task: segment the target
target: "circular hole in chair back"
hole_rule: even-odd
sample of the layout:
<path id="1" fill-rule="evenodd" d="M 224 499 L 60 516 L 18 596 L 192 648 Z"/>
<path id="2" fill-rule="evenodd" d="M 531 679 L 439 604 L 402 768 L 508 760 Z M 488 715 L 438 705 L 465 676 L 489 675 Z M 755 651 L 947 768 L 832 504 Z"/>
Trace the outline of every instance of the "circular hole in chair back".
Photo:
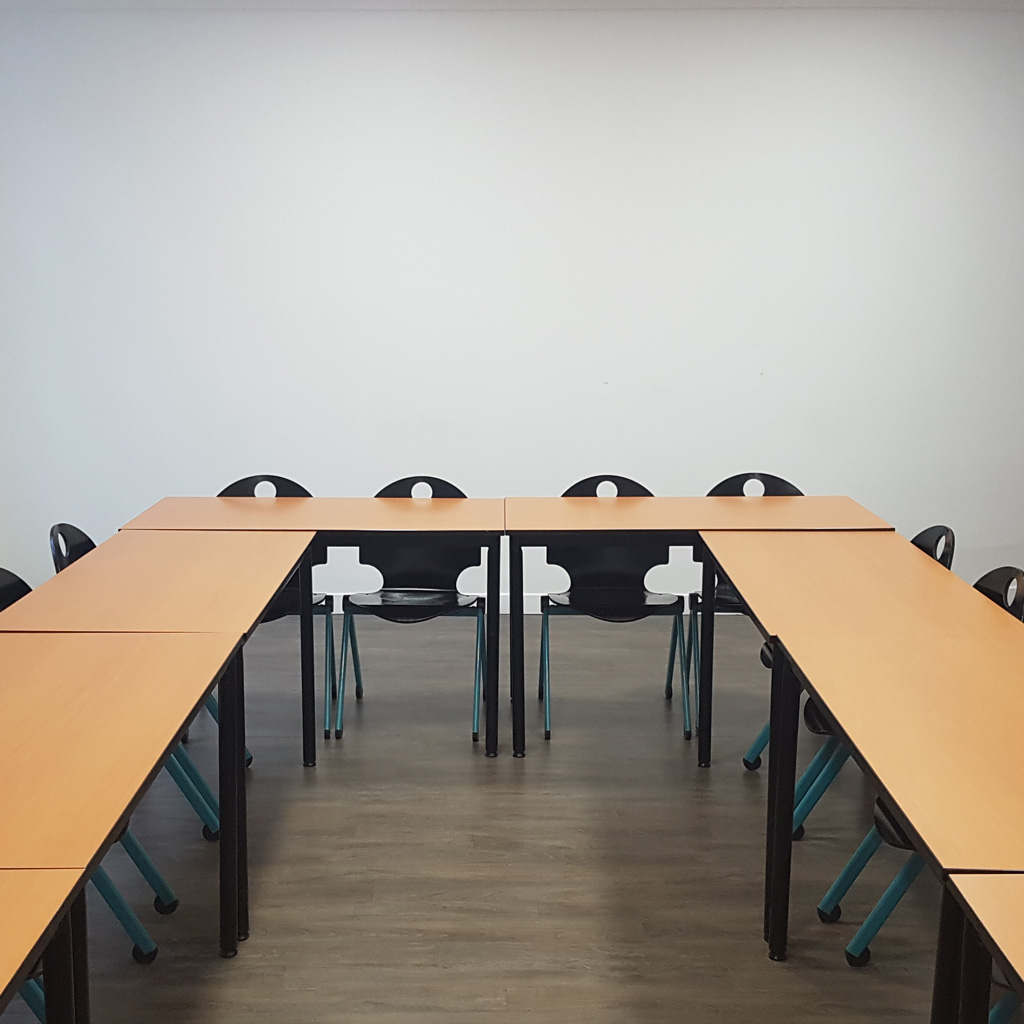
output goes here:
<path id="1" fill-rule="evenodd" d="M 618 487 L 612 480 L 604 480 L 599 483 L 594 493 L 599 497 L 618 497 Z"/>
<path id="2" fill-rule="evenodd" d="M 1012 608 L 1015 599 L 1017 595 L 1018 586 L 1018 582 L 1016 578 L 1011 578 L 1008 583 L 1006 588 L 1004 600 L 1007 608 Z"/>
<path id="3" fill-rule="evenodd" d="M 425 481 L 418 481 L 411 489 L 411 496 L 415 498 L 430 498 L 434 495 L 431 485 Z"/>
<path id="4" fill-rule="evenodd" d="M 744 482 L 743 491 L 744 496 L 763 496 L 765 492 L 765 487 L 763 481 L 752 478 Z"/>
<path id="5" fill-rule="evenodd" d="M 277 493 L 277 489 L 274 483 L 268 480 L 263 480 L 256 484 L 253 492 L 254 496 L 263 497 L 276 497 Z"/>

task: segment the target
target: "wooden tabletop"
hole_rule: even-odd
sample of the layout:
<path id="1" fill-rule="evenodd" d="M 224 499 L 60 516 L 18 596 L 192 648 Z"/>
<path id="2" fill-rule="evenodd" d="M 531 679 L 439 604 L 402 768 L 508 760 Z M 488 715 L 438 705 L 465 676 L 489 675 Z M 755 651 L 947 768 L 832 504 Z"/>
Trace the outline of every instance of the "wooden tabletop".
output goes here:
<path id="1" fill-rule="evenodd" d="M 1019 978 L 1024 978 L 1024 874 L 954 874 L 948 881 L 956 888 L 979 922 Z"/>
<path id="2" fill-rule="evenodd" d="M 758 530 L 892 530 L 891 526 L 850 498 L 842 496 L 744 497 L 590 497 L 505 498 L 505 525 L 509 532 L 613 531 L 643 531 Z"/>
<path id="3" fill-rule="evenodd" d="M 884 532 L 784 533 L 708 532 L 701 535 L 766 632 L 780 637 L 800 668 L 944 870 L 1024 871 L 1024 761 L 1018 752 L 1024 720 L 1024 625 L 897 534 Z"/>
<path id="4" fill-rule="evenodd" d="M 86 868 L 172 744 L 210 685 L 240 644 L 241 634 L 0 633 L 0 721 L 5 724 L 4 742 L 0 746 L 0 777 L 3 781 L 3 813 L 0 828 L 0 868 Z M 0 900 L 0 938 L 7 931 L 9 906 Z"/>
<path id="5" fill-rule="evenodd" d="M 0 631 L 228 632 L 238 634 L 247 632 L 260 617 L 267 604 L 299 560 L 314 535 L 309 531 L 279 532 L 125 531 L 117 534 L 0 613 Z"/>
<path id="6" fill-rule="evenodd" d="M 66 910 L 82 874 L 82 870 L 48 870 L 44 869 L 0 870 L 0 965 L 0 1007 L 4 1006 L 11 995 L 14 981 L 22 971 L 30 969 L 42 951 L 41 939 L 58 916 Z"/>
<path id="7" fill-rule="evenodd" d="M 502 499 L 414 498 L 353 498 L 169 497 L 161 500 L 125 525 L 123 530 L 203 530 L 236 531 L 252 530 L 362 532 L 502 532 L 504 528 L 504 507 Z"/>

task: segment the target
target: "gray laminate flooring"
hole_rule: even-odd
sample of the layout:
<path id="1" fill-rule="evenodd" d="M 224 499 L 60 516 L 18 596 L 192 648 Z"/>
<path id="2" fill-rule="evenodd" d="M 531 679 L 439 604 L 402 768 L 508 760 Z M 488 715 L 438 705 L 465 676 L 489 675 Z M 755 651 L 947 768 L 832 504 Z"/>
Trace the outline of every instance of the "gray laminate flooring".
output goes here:
<path id="1" fill-rule="evenodd" d="M 873 962 L 861 972 L 847 967 L 841 950 L 906 855 L 883 849 L 845 902 L 843 921 L 830 927 L 817 922 L 814 905 L 869 826 L 871 795 L 852 761 L 812 818 L 795 854 L 790 961 L 771 964 L 761 938 L 765 772 L 745 772 L 739 758 L 767 715 L 768 675 L 758 662 L 759 635 L 745 618 L 719 618 L 714 766 L 697 769 L 694 746 L 681 739 L 681 702 L 662 698 L 669 625 L 665 619 L 620 626 L 564 617 L 552 621 L 553 739 L 546 744 L 534 685 L 538 617 L 528 618 L 528 757 L 511 758 L 509 706 L 502 697 L 501 757 L 489 760 L 470 740 L 473 621 L 449 618 L 407 628 L 359 619 L 367 698 L 357 707 L 350 689 L 345 739 L 322 743 L 316 770 L 300 766 L 297 623 L 289 619 L 260 627 L 247 649 L 248 741 L 256 759 L 249 773 L 252 937 L 231 962 L 217 956 L 217 852 L 166 775 L 161 773 L 132 824 L 177 891 L 182 905 L 172 917 L 157 917 L 145 889 L 118 849 L 106 861 L 161 947 L 155 964 L 138 966 L 106 907 L 90 895 L 93 1021 L 156 1024 L 262 1022 L 402 1024 L 631 1024 L 927 1021 L 936 923 L 937 883 L 923 876 L 873 945 Z M 191 752 L 215 780 L 215 727 L 204 714 L 192 729 Z M 3 1016 L 3 1024 L 32 1019 L 17 999 Z M 802 732 L 802 762 L 816 745 Z M 317 621 L 318 673 L 323 625 Z"/>

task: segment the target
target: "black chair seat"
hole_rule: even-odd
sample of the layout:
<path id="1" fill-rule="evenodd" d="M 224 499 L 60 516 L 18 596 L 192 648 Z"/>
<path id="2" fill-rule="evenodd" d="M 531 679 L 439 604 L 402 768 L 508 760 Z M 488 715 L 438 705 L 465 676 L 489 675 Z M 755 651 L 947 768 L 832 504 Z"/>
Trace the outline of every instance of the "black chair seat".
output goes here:
<path id="1" fill-rule="evenodd" d="M 825 718 L 816 702 L 813 698 L 809 697 L 804 704 L 803 715 L 805 724 L 809 731 L 815 735 L 830 736 L 834 733 L 832 728 Z"/>
<path id="2" fill-rule="evenodd" d="M 876 800 L 873 813 L 875 827 L 877 828 L 884 842 L 891 847 L 904 850 L 913 850 L 913 845 L 892 814 L 880 800 Z"/>
<path id="3" fill-rule="evenodd" d="M 657 593 L 633 588 L 620 588 L 602 587 L 593 589 L 583 588 L 574 588 L 562 593 L 549 595 L 549 599 L 555 606 L 566 608 L 609 622 L 626 622 L 635 621 L 653 614 L 673 614 L 682 611 L 682 598 L 675 595 Z"/>
<path id="4" fill-rule="evenodd" d="M 390 588 L 368 593 L 359 593 L 346 596 L 342 605 L 354 607 L 389 621 L 401 623 L 425 622 L 436 617 L 454 612 L 461 608 L 472 608 L 481 605 L 481 598 L 451 590 L 440 590 L 409 588 L 404 589 Z"/>

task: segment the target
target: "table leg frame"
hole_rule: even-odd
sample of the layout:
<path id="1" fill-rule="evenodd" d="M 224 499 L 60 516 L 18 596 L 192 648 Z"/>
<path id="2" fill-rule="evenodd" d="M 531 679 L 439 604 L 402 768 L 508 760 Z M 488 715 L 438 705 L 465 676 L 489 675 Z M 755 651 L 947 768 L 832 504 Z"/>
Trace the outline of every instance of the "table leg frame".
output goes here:
<path id="1" fill-rule="evenodd" d="M 702 583 L 700 633 L 700 660 L 698 706 L 698 767 L 708 767 L 711 763 L 711 744 L 715 610 L 715 588 L 717 564 L 711 552 L 704 545 L 702 555 Z"/>
<path id="2" fill-rule="evenodd" d="M 310 546 L 303 555 L 299 565 L 300 615 L 300 652 L 303 767 L 315 767 L 317 758 L 316 731 L 316 710 L 312 597 L 312 551 Z"/>
<path id="3" fill-rule="evenodd" d="M 514 534 L 509 534 L 510 575 L 510 656 L 513 742 L 513 757 L 524 758 L 526 749 L 525 732 L 525 655 L 523 569 L 523 547 L 521 539 Z"/>
<path id="4" fill-rule="evenodd" d="M 496 536 L 487 544 L 486 642 L 486 661 L 484 683 L 486 709 L 485 734 L 485 753 L 487 757 L 496 757 L 498 752 L 499 700 L 498 694 L 500 626 L 500 536 Z"/>

